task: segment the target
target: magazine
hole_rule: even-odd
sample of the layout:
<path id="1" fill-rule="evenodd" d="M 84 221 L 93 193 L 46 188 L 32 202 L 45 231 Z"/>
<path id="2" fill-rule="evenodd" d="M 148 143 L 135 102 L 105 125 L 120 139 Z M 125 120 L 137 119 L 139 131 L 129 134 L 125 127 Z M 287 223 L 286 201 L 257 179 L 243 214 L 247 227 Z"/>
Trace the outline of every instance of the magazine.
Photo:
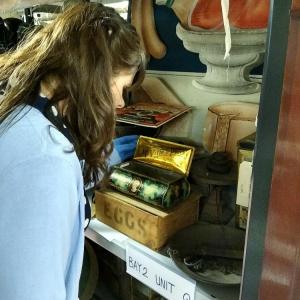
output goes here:
<path id="1" fill-rule="evenodd" d="M 147 127 L 157 128 L 164 124 L 185 113 L 191 109 L 191 107 L 183 106 L 178 106 L 176 107 L 160 103 L 136 103 L 136 104 L 117 109 L 117 121 L 120 122 L 132 124 Z"/>

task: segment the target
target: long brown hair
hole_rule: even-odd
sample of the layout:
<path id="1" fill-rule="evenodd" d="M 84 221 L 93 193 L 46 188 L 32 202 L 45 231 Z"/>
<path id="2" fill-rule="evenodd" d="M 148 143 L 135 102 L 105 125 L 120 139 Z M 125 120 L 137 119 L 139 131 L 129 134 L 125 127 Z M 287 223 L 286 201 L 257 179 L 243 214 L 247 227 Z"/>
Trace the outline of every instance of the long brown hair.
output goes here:
<path id="1" fill-rule="evenodd" d="M 55 87 L 52 101 L 68 100 L 64 114 L 70 131 L 75 141 L 75 150 L 81 159 L 85 159 L 87 166 L 85 173 L 85 181 L 89 180 L 93 174 L 106 171 L 106 161 L 112 150 L 111 144 L 115 129 L 115 112 L 110 87 L 112 77 L 125 70 L 138 70 L 137 76 L 140 81 L 144 75 L 145 60 L 138 36 L 133 26 L 128 23 L 117 14 L 114 9 L 95 3 L 81 3 L 70 7 L 58 16 L 54 21 L 38 31 L 30 34 L 19 46 L 16 50 L 0 55 L 0 82 L 6 82 L 4 98 L 0 103 L 0 122 L 6 118 L 16 107 L 24 103 L 31 104 L 41 82 L 50 83 L 54 80 L 60 83 Z"/>

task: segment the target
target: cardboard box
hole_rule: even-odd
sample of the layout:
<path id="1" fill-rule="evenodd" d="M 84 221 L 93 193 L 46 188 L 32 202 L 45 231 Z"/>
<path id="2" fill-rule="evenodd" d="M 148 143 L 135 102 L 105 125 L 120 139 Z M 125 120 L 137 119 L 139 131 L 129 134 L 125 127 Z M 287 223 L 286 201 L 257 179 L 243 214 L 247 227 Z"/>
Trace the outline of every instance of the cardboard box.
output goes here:
<path id="1" fill-rule="evenodd" d="M 187 226 L 194 224 L 198 219 L 198 208 L 200 195 L 192 193 L 189 198 L 179 204 L 170 211 L 163 211 L 130 197 L 114 191 L 106 191 L 104 192 L 96 192 L 95 196 L 96 212 L 96 217 L 102 222 L 118 230 L 133 239 L 155 250 L 161 248 L 174 233 Z"/>

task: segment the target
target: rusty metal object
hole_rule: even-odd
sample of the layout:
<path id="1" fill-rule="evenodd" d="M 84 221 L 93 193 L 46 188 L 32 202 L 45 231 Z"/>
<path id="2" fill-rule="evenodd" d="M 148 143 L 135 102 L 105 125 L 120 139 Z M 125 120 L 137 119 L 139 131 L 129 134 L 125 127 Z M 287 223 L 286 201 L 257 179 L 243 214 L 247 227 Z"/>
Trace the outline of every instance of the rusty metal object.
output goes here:
<path id="1" fill-rule="evenodd" d="M 245 234 L 243 231 L 229 226 L 217 225 L 201 223 L 197 223 L 179 232 L 168 241 L 168 253 L 176 265 L 189 276 L 198 281 L 215 285 L 236 285 L 240 284 L 241 280 Z"/>

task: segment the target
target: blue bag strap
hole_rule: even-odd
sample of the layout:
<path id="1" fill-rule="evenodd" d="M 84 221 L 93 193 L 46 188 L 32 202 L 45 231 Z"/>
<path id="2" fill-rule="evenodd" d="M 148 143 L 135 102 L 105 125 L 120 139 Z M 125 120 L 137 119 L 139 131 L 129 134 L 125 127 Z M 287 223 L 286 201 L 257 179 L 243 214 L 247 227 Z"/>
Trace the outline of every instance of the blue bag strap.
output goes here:
<path id="1" fill-rule="evenodd" d="M 31 106 L 39 110 L 57 129 L 68 139 L 70 143 L 74 145 L 74 139 L 71 134 L 67 127 L 64 123 L 55 106 L 45 97 L 38 95 L 35 101 Z M 90 222 L 91 218 L 91 204 L 87 195 L 86 191 L 84 189 L 85 205 L 85 229 L 87 228 Z"/>

